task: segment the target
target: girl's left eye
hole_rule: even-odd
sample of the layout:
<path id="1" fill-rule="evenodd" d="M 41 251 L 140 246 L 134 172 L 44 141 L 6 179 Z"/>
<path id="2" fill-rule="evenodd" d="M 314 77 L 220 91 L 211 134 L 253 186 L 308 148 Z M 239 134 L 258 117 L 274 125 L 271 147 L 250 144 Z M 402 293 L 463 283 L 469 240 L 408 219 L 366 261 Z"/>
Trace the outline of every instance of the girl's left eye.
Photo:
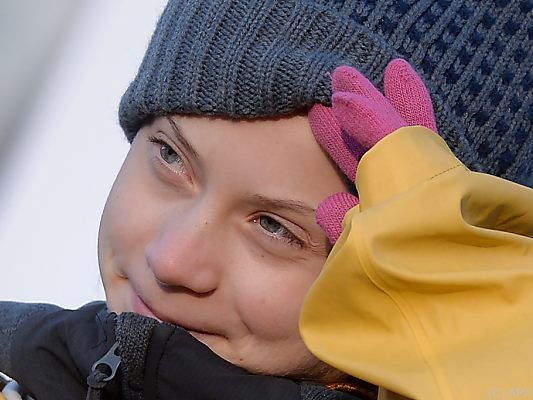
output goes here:
<path id="1" fill-rule="evenodd" d="M 303 248 L 303 242 L 287 228 L 282 224 L 272 217 L 265 215 L 254 218 L 254 222 L 258 223 L 260 227 L 264 230 L 268 232 L 269 236 L 273 236 L 275 239 L 280 240 L 289 244 L 298 246 Z"/>

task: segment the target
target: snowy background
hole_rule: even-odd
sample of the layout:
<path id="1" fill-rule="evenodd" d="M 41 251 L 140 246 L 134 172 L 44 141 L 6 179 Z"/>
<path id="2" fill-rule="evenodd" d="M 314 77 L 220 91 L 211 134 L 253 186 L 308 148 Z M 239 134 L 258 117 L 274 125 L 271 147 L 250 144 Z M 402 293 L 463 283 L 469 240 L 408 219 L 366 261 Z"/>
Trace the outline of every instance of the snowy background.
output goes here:
<path id="1" fill-rule="evenodd" d="M 46 0 L 3 0 L 0 4 L 0 168 L 0 300 L 49 302 L 73 308 L 104 296 L 98 273 L 96 247 L 99 220 L 107 195 L 128 148 L 127 143 L 118 125 L 117 109 L 121 95 L 135 75 L 158 17 L 164 6 L 164 0 Z"/>

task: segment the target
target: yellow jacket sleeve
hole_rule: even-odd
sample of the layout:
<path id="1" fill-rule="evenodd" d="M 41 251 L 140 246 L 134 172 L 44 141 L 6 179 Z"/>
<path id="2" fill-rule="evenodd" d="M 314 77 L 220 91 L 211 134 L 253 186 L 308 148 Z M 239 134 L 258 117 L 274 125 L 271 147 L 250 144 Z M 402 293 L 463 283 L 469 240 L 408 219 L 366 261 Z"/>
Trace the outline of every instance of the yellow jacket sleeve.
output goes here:
<path id="1" fill-rule="evenodd" d="M 361 203 L 347 214 L 343 223 L 343 233 L 329 256 L 323 271 L 306 298 L 300 321 L 302 337 L 311 351 L 321 359 L 343 371 L 412 399 L 480 399 L 533 398 L 533 190 L 493 176 L 471 172 L 456 158 L 438 135 L 422 127 L 409 127 L 400 129 L 382 140 L 363 157 L 358 168 L 357 183 Z"/>

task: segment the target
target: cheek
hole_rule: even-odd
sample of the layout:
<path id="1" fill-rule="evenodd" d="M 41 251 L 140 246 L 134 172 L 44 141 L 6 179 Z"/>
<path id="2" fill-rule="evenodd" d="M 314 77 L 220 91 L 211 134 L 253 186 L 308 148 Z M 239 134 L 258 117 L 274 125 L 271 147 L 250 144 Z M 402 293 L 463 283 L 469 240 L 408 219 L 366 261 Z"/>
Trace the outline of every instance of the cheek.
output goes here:
<path id="1" fill-rule="evenodd" d="M 117 274 L 122 275 L 126 267 L 135 263 L 138 258 L 143 256 L 144 249 L 153 231 L 158 231 L 153 220 L 150 210 L 154 200 L 149 197 L 150 191 L 146 184 L 149 180 L 142 168 L 134 167 L 139 164 L 138 157 L 134 152 L 130 151 L 111 191 L 104 210 L 100 226 L 98 245 L 99 249 L 99 260 L 102 276 L 106 290 L 109 283 L 110 277 Z"/>
<path id="2" fill-rule="evenodd" d="M 266 341 L 275 341 L 293 337 L 299 337 L 298 320 L 304 297 L 312 284 L 318 276 L 325 260 L 321 257 L 315 260 L 302 260 L 296 263 L 292 262 L 285 265 L 264 265 L 257 268 L 247 268 L 248 272 L 239 278 L 240 285 L 237 285 L 234 294 L 242 320 L 256 339 Z"/>

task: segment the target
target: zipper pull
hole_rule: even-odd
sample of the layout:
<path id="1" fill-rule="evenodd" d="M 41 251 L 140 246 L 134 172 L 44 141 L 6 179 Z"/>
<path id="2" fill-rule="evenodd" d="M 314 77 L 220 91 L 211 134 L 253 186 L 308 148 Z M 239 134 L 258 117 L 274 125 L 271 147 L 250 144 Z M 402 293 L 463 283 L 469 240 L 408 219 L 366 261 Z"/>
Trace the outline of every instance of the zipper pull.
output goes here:
<path id="1" fill-rule="evenodd" d="M 104 356 L 95 362 L 92 367 L 92 373 L 98 370 L 106 375 L 106 378 L 103 379 L 104 382 L 108 382 L 113 379 L 116 373 L 121 362 L 117 341 Z"/>
<path id="2" fill-rule="evenodd" d="M 92 389 L 100 390 L 110 381 L 114 378 L 121 362 L 121 359 L 119 354 L 118 343 L 115 343 L 106 354 L 94 363 L 92 367 L 91 373 L 87 378 L 87 383 L 91 390 Z"/>

